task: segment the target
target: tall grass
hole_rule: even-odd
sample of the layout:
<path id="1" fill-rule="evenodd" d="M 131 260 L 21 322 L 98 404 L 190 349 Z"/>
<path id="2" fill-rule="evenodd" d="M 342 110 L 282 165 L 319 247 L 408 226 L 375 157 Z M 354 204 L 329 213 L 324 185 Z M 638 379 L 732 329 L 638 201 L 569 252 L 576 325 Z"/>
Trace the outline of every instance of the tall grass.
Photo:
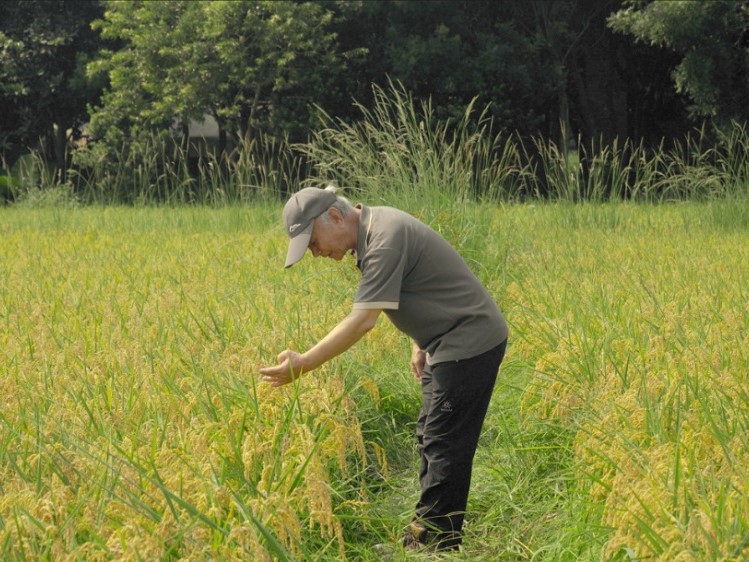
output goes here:
<path id="1" fill-rule="evenodd" d="M 60 184 L 40 153 L 32 153 L 18 169 L 18 176 L 11 193 L 14 199 L 28 206 L 56 205 L 63 199 L 86 204 L 205 204 L 216 206 L 278 199 L 279 195 L 296 189 L 300 178 L 306 175 L 306 163 L 284 140 L 261 134 L 253 138 L 243 138 L 230 151 L 222 153 L 212 150 L 207 142 L 192 139 L 187 145 L 166 134 L 153 133 L 142 135 L 116 148 L 92 143 L 91 147 L 74 151 L 73 165 L 68 171 L 66 183 Z"/>
<path id="2" fill-rule="evenodd" d="M 322 127 L 313 132 L 310 142 L 298 147 L 314 167 L 315 178 L 326 178 L 362 191 L 375 200 L 398 201 L 407 208 L 451 209 L 468 201 L 513 201 L 535 199 L 574 202 L 596 202 L 628 200 L 654 202 L 718 198 L 746 198 L 749 193 L 749 137 L 745 125 L 734 124 L 729 131 L 709 131 L 704 127 L 667 149 L 662 145 L 654 150 L 628 140 L 615 140 L 609 145 L 596 138 L 571 148 L 559 146 L 551 140 L 539 138 L 524 140 L 496 129 L 486 114 L 470 104 L 461 120 L 437 121 L 429 101 L 416 102 L 401 86 L 390 83 L 388 90 L 375 87 L 372 107 L 357 105 L 361 119 L 350 123 L 323 114 Z"/>
<path id="3" fill-rule="evenodd" d="M 596 202 L 629 200 L 656 203 L 672 201 L 746 198 L 749 194 L 749 171 L 746 154 L 749 150 L 749 136 L 744 125 L 734 123 L 728 131 L 717 130 L 710 132 L 704 127 L 690 134 L 683 140 L 676 139 L 669 149 L 662 144 L 657 149 L 649 149 L 628 139 L 622 142 L 616 139 L 609 145 L 594 139 L 585 144 L 580 141 L 573 149 L 566 149 L 546 140 L 533 139 L 535 156 L 528 156 L 527 160 L 534 172 L 526 175 L 531 178 L 526 193 L 564 202 Z"/>
<path id="4" fill-rule="evenodd" d="M 469 105 L 461 120 L 454 122 L 436 120 L 430 101 L 418 103 L 400 87 L 391 84 L 389 90 L 374 87 L 374 101 L 371 109 L 357 104 L 362 117 L 352 124 L 323 114 L 323 126 L 313 134 L 309 142 L 299 147 L 315 168 L 316 175 L 359 190 L 376 202 L 392 202 L 398 199 L 403 207 L 436 208 L 445 209 L 479 199 L 494 199 L 510 197 L 520 191 L 526 170 L 521 163 L 521 153 L 510 137 L 493 135 L 486 113 L 477 113 L 473 104 Z"/>
<path id="5" fill-rule="evenodd" d="M 351 123 L 320 112 L 320 124 L 306 143 L 294 144 L 262 134 L 241 139 L 232 150 L 221 155 L 204 148 L 204 143 L 181 144 L 167 134 L 147 134 L 115 147 L 92 143 L 90 148 L 75 151 L 67 183 L 61 186 L 56 175 L 39 155 L 32 156 L 7 184 L 15 199 L 38 205 L 45 203 L 44 193 L 53 190 L 50 200 L 57 201 L 66 193 L 85 203 L 205 203 L 215 205 L 280 197 L 305 185 L 332 182 L 352 188 L 375 202 L 398 202 L 405 208 L 446 209 L 472 201 L 500 201 L 547 200 L 573 202 L 635 201 L 654 202 L 703 199 L 745 199 L 749 193 L 749 136 L 745 124 L 734 123 L 727 131 L 703 127 L 681 140 L 651 148 L 627 139 L 603 143 L 601 139 L 580 140 L 573 146 L 561 146 L 545 138 L 524 139 L 497 129 L 485 110 L 470 104 L 461 119 L 447 121 L 436 119 L 430 100 L 416 101 L 401 85 L 390 83 L 387 88 L 374 87 L 371 107 L 355 103 L 360 118 Z"/>

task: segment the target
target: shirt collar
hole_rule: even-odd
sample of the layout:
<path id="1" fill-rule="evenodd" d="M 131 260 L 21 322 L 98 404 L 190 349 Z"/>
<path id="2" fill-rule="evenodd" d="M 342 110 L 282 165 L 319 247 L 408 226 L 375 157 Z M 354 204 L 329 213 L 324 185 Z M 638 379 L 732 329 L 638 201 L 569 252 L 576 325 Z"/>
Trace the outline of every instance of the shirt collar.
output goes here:
<path id="1" fill-rule="evenodd" d="M 370 208 L 362 204 L 359 204 L 355 207 L 361 210 L 358 228 L 357 249 L 351 253 L 355 256 L 357 263 L 357 267 L 360 267 L 361 260 L 362 260 L 366 253 L 369 231 L 371 227 L 372 217 L 372 212 Z"/>

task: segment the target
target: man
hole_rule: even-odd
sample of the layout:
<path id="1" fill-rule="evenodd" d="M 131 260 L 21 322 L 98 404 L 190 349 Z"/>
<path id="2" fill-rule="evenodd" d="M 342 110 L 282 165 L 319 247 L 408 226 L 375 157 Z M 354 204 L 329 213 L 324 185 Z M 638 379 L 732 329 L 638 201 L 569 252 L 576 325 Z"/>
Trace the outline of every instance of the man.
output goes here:
<path id="1" fill-rule="evenodd" d="M 305 188 L 293 195 L 284 207 L 283 218 L 290 241 L 286 261 L 287 268 L 298 262 L 309 248 L 314 257 L 328 257 L 340 261 L 351 251 L 362 275 L 351 313 L 305 354 L 287 350 L 279 354 L 277 366 L 260 369 L 263 381 L 277 387 L 311 371 L 349 348 L 374 327 L 381 312 L 385 313 L 396 326 L 414 341 L 410 367 L 422 387 L 422 409 L 417 422 L 417 438 L 421 459 L 420 478 L 421 496 L 403 542 L 406 549 L 456 549 L 462 540 L 462 529 L 475 451 L 506 344 L 509 329 L 497 305 L 454 248 L 435 231 L 408 214 L 390 207 L 352 206 L 345 198 L 337 196 L 334 189 Z"/>

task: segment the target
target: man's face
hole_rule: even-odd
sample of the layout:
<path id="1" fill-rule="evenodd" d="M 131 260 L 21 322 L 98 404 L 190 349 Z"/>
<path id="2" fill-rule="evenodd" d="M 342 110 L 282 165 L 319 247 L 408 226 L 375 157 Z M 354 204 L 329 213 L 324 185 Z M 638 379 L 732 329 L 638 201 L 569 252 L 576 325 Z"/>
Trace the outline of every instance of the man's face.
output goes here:
<path id="1" fill-rule="evenodd" d="M 328 211 L 328 220 L 326 221 L 324 217 L 317 218 L 314 223 L 309 245 L 309 248 L 314 257 L 327 257 L 340 261 L 346 254 L 348 250 L 345 239 L 345 231 L 343 217 L 334 209 Z"/>

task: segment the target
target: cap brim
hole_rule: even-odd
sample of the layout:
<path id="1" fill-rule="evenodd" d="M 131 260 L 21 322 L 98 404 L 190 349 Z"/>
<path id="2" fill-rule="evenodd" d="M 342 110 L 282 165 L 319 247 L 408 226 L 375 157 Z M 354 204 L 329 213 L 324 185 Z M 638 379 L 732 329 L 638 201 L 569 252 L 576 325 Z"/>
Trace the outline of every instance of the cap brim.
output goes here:
<path id="1" fill-rule="evenodd" d="M 313 225 L 312 222 L 310 225 L 290 240 L 286 259 L 285 268 L 289 268 L 290 267 L 302 259 L 308 247 L 310 242 Z"/>

